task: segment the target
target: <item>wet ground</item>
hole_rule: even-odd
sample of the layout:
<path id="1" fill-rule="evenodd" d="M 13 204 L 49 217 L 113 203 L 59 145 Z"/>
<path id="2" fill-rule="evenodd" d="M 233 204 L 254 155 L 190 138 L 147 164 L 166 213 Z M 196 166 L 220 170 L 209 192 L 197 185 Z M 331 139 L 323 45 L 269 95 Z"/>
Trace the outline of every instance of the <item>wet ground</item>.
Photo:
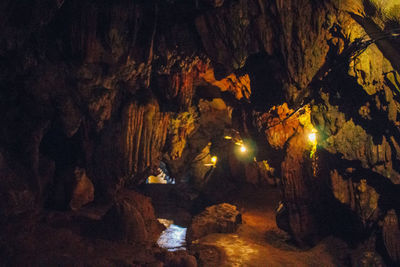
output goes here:
<path id="1" fill-rule="evenodd" d="M 291 244 L 289 236 L 284 232 L 278 229 L 275 222 L 275 209 L 279 201 L 279 191 L 275 188 L 254 189 L 248 188 L 243 190 L 238 198 L 231 202 L 237 205 L 242 212 L 243 223 L 239 228 L 237 232 L 232 234 L 214 234 L 207 236 L 200 240 L 199 244 L 211 245 L 215 246 L 222 250 L 226 256 L 224 261 L 220 266 L 294 266 L 298 267 L 303 266 L 345 266 L 342 259 L 347 255 L 341 255 L 342 251 L 346 248 L 346 244 L 338 239 L 328 238 L 320 243 L 315 247 L 307 250 L 302 250 Z"/>
<path id="2" fill-rule="evenodd" d="M 169 251 L 186 250 L 186 241 L 185 237 L 186 237 L 187 228 L 185 227 L 174 224 L 174 221 L 160 218 L 158 219 L 166 228 L 162 233 L 159 238 L 157 242 L 158 245 L 163 248 L 167 249 Z"/>
<path id="3" fill-rule="evenodd" d="M 233 197 L 229 202 L 238 206 L 242 213 L 243 224 L 239 228 L 237 232 L 232 234 L 211 234 L 199 240 L 195 246 L 211 248 L 219 254 L 217 258 L 219 262 L 211 262 L 206 260 L 200 261 L 200 265 L 207 266 L 214 264 L 221 266 L 297 266 L 346 266 L 345 260 L 347 256 L 344 251 L 348 248 L 343 241 L 331 237 L 321 241 L 318 245 L 313 248 L 305 250 L 300 249 L 290 243 L 289 236 L 284 232 L 278 229 L 275 222 L 275 209 L 279 201 L 279 191 L 275 188 L 250 188 L 244 188 Z M 179 236 L 178 234 L 171 232 L 169 237 L 172 238 Z M 168 241 L 174 243 L 179 243 L 179 241 Z M 163 243 L 169 243 L 164 239 Z M 178 232 L 182 232 L 178 227 Z M 203 257 L 208 257 L 205 253 Z"/>

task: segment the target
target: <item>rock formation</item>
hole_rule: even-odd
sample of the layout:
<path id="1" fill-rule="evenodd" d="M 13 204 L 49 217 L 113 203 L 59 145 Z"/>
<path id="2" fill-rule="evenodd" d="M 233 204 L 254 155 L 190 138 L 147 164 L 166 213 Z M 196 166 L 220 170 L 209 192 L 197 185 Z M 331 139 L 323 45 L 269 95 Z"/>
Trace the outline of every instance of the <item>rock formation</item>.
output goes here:
<path id="1" fill-rule="evenodd" d="M 389 264 L 399 264 L 398 240 L 400 205 L 400 126 L 398 113 L 400 109 L 400 9 L 396 1 L 358 0 L 293 0 L 259 1 L 255 0 L 131 1 L 126 0 L 108 1 L 51 0 L 19 1 L 3 0 L 0 4 L 0 172 L 0 224 L 6 231 L 11 223 L 29 218 L 32 224 L 41 223 L 39 214 L 54 210 L 58 212 L 79 212 L 87 204 L 112 206 L 104 220 L 116 220 L 120 228 L 114 238 L 132 243 L 156 239 L 158 229 L 154 222 L 149 199 L 136 195 L 123 200 L 125 187 L 137 188 L 150 175 L 156 175 L 161 161 L 165 162 L 178 183 L 189 181 L 198 192 L 225 191 L 242 183 L 279 183 L 287 213 L 290 234 L 299 246 L 315 245 L 323 236 L 335 234 L 361 246 L 364 240 L 384 240 L 376 248 Z M 254 143 L 253 155 L 236 160 L 234 142 L 224 138 L 226 130 L 233 130 L 245 142 Z M 212 155 L 218 156 L 218 164 L 211 168 L 207 166 Z M 307 139 L 311 132 L 316 134 L 316 142 Z M 7 245 L 7 240 L 0 239 L 0 248 Z"/>
<path id="2" fill-rule="evenodd" d="M 188 230 L 186 238 L 188 243 L 196 240 L 209 234 L 216 233 L 232 233 L 236 231 L 238 227 L 241 222 L 241 215 L 235 206 L 226 203 L 221 204 L 212 206 L 206 208 L 203 212 L 198 215 L 194 217 Z"/>

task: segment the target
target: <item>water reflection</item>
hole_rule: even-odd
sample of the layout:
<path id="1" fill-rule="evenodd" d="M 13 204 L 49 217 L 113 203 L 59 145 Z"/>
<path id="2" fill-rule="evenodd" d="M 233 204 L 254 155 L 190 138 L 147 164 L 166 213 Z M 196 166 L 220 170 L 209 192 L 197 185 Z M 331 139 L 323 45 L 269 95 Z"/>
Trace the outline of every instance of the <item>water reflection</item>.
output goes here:
<path id="1" fill-rule="evenodd" d="M 163 248 L 167 249 L 168 251 L 185 250 L 186 250 L 186 240 L 185 240 L 187 228 L 182 227 L 174 224 L 172 220 L 162 219 L 158 219 L 160 223 L 161 223 L 167 227 L 167 229 L 163 231 L 157 242 L 158 245 Z"/>

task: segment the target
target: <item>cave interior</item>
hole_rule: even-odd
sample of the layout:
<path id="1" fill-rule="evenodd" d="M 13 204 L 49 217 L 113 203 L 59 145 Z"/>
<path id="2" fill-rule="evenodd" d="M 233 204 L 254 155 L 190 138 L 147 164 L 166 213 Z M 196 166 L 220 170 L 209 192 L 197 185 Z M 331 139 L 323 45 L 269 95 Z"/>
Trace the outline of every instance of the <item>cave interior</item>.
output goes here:
<path id="1" fill-rule="evenodd" d="M 1 0 L 0 8 L 0 266 L 345 266 L 400 266 L 400 111 L 400 4 L 398 0 L 119 0 Z"/>

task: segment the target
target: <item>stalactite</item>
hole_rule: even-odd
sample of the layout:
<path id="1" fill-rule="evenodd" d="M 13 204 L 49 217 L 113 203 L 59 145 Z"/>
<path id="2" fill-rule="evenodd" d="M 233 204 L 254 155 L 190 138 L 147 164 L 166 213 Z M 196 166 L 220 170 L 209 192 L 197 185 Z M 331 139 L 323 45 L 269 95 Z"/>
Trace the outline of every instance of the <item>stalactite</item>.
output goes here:
<path id="1" fill-rule="evenodd" d="M 160 158 L 160 154 L 165 144 L 169 120 L 169 113 L 164 113 L 159 111 L 159 107 L 157 102 L 153 101 L 145 105 L 141 105 L 136 102 L 129 104 L 125 112 L 123 126 L 123 133 L 124 135 L 122 147 L 124 156 L 124 173 L 128 176 L 142 173 L 150 169 L 158 167 L 158 162 Z"/>
<path id="2" fill-rule="evenodd" d="M 181 67 L 180 71 L 176 72 L 169 73 L 170 78 L 169 79 L 167 94 L 169 99 L 176 99 L 179 106 L 181 110 L 187 110 L 192 104 L 192 99 L 195 93 L 195 83 L 198 82 L 208 67 L 208 62 L 202 60 L 198 58 L 192 59 L 189 58 L 185 61 L 179 62 L 180 67 Z"/>

